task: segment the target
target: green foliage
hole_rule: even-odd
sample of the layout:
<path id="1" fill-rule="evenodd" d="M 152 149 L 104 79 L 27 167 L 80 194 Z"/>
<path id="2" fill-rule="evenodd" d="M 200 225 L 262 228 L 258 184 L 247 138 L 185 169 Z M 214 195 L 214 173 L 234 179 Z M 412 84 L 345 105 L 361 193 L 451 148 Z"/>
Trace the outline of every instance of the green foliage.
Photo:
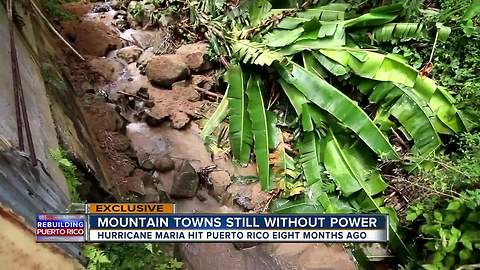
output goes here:
<path id="1" fill-rule="evenodd" d="M 63 21 L 64 20 L 70 20 L 74 17 L 72 14 L 63 9 L 62 5 L 65 3 L 71 2 L 74 0 L 40 0 L 41 4 L 48 14 L 48 15 L 54 19 Z"/>
<path id="2" fill-rule="evenodd" d="M 265 103 L 261 97 L 280 91 L 281 98 L 268 103 L 268 108 L 283 108 L 276 111 L 283 119 L 281 131 L 294 136 L 290 145 L 295 148 L 290 159 L 285 156 L 285 146 L 273 152 L 274 160 L 270 161 L 278 188 L 283 191 L 279 199 L 272 202 L 271 211 L 281 213 L 327 213 L 378 212 L 390 215 L 390 249 L 405 263 L 415 257 L 414 249 L 403 236 L 402 227 L 394 209 L 385 204 L 384 194 L 388 186 L 378 167 L 378 160 L 393 161 L 409 171 L 417 173 L 415 185 L 423 178 L 432 194 L 451 196 L 462 186 L 478 186 L 478 160 L 473 152 L 459 154 L 451 160 L 443 152 L 445 142 L 474 127 L 474 114 L 480 103 L 471 99 L 480 92 L 473 92 L 467 97 L 465 86 L 474 86 L 479 81 L 467 68 L 455 70 L 455 61 L 470 61 L 461 57 L 460 46 L 467 46 L 466 50 L 471 50 L 471 65 L 478 75 L 478 40 L 471 30 L 468 35 L 470 39 L 454 45 L 459 52 L 450 51 L 447 45 L 465 33 L 470 19 L 475 27 L 477 9 L 468 4 L 451 10 L 452 17 L 461 18 L 461 27 L 452 27 L 450 18 L 442 19 L 444 12 L 419 10 L 419 1 L 400 1 L 368 10 L 362 9 L 359 16 L 349 11 L 346 3 L 319 4 L 308 8 L 288 8 L 277 11 L 278 2 L 258 1 L 258 5 L 249 6 L 251 24 L 239 29 L 234 29 L 232 37 L 227 38 L 236 63 L 242 63 L 227 72 L 229 79 L 249 73 L 269 74 L 262 79 L 273 86 L 245 97 L 246 78 L 229 80 L 230 141 L 234 157 L 239 157 L 239 141 L 252 146 L 252 141 L 238 139 L 240 123 L 245 122 L 245 105 L 251 120 L 246 133 L 263 131 L 262 142 L 269 135 L 265 126 Z M 262 143 L 263 152 L 255 151 L 259 171 L 265 171 L 265 160 L 269 143 Z M 468 74 L 467 84 L 463 85 L 464 77 L 452 79 L 454 83 L 443 83 L 452 76 L 441 70 Z M 465 135 L 460 147 L 465 150 L 465 140 L 475 145 L 476 135 Z M 444 180 L 433 179 L 432 173 L 443 174 Z M 457 10 L 468 10 L 469 15 L 463 16 Z M 428 186 L 430 182 L 437 184 L 443 181 L 440 187 Z M 464 168 L 458 161 L 467 157 Z M 453 55 L 451 61 L 438 60 Z M 431 195 L 436 204 L 443 201 Z M 270 78 L 280 83 L 277 89 Z M 364 0 L 359 6 L 372 4 Z M 410 22 L 403 21 L 407 17 L 415 19 Z M 248 161 L 250 157 L 245 155 L 243 161 Z M 459 104 L 452 95 L 459 97 Z M 431 46 L 432 50 L 420 50 Z M 456 191 L 447 190 L 455 186 Z M 438 70 L 446 77 L 439 76 Z"/>
<path id="3" fill-rule="evenodd" d="M 434 165 L 433 169 L 421 172 L 417 177 L 421 182 L 423 195 L 408 209 L 406 219 L 411 222 L 410 226 L 420 237 L 416 240 L 421 248 L 423 260 L 416 261 L 427 269 L 443 269 L 454 268 L 472 263 L 478 263 L 478 257 L 480 253 L 480 206 L 480 153 L 480 133 L 465 133 L 460 136 L 458 145 L 459 151 L 449 156 L 444 155 L 430 160 Z"/>
<path id="4" fill-rule="evenodd" d="M 103 247 L 92 246 L 90 245 L 85 246 L 83 251 L 84 255 L 88 260 L 87 267 L 88 270 L 107 270 L 111 269 L 120 270 L 141 270 L 145 269 L 162 270 L 171 270 L 182 269 L 183 263 L 174 258 L 167 256 L 162 250 L 162 245 L 149 243 L 145 244 L 141 243 L 122 243 L 120 244 L 108 244 Z"/>
<path id="5" fill-rule="evenodd" d="M 51 149 L 49 152 L 51 158 L 55 160 L 58 166 L 63 172 L 64 175 L 67 182 L 67 186 L 70 196 L 71 201 L 74 203 L 79 203 L 84 202 L 80 198 L 78 193 L 77 188 L 80 184 L 79 180 L 78 180 L 76 171 L 77 169 L 75 165 L 68 159 L 67 154 L 63 149 L 57 148 L 59 149 Z"/>
<path id="6" fill-rule="evenodd" d="M 419 231 L 422 235 L 423 252 L 425 256 L 425 261 L 420 263 L 426 269 L 450 269 L 469 264 L 478 263 L 478 259 L 480 255 L 480 189 L 468 190 L 459 194 L 458 198 L 450 199 L 436 205 L 434 211 L 431 210 L 430 206 L 423 203 L 418 203 L 410 208 L 407 215 L 408 221 L 415 221 L 421 223 Z"/>

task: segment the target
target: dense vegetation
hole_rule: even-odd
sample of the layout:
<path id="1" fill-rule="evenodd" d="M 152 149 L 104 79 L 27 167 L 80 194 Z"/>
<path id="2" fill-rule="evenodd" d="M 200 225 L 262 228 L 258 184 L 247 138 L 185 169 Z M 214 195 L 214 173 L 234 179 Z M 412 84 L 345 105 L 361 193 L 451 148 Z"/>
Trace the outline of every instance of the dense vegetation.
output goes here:
<path id="1" fill-rule="evenodd" d="M 471 1 L 440 1 L 438 10 L 412 1 L 365 7 L 365 3 L 348 5 L 340 3 L 302 3 L 289 9 L 275 10 L 275 2 L 257 1 L 248 6 L 250 25 L 233 28 L 227 38 L 233 59 L 225 77 L 228 86 L 227 95 L 203 131 L 206 138 L 223 116 L 229 119 L 229 141 L 233 156 L 240 164 L 249 163 L 254 152 L 262 187 L 266 190 L 275 189 L 279 197 L 271 206 L 271 211 L 283 213 L 315 212 L 320 213 L 355 212 L 374 212 L 389 213 L 391 220 L 391 237 L 390 248 L 404 267 L 434 269 L 467 268 L 480 261 L 479 162 L 478 146 L 480 135 L 476 133 L 479 113 L 478 22 L 479 4 Z"/>

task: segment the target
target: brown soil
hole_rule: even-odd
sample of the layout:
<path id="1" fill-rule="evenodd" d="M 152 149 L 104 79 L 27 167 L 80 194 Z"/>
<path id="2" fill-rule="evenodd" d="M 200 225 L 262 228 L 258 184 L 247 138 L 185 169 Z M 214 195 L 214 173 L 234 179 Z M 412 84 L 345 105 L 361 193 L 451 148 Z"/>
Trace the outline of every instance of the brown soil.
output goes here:
<path id="1" fill-rule="evenodd" d="M 72 14 L 77 18 L 80 18 L 90 12 L 93 6 L 93 4 L 89 3 L 88 4 L 84 3 L 67 3 L 62 6 L 64 10 Z"/>
<path id="2" fill-rule="evenodd" d="M 61 24 L 60 30 L 63 36 L 81 53 L 85 55 L 100 56 L 105 56 L 109 51 L 121 48 L 122 46 L 122 41 L 117 32 L 110 27 L 101 22 L 85 20 L 74 20 L 72 21 L 66 21 Z"/>

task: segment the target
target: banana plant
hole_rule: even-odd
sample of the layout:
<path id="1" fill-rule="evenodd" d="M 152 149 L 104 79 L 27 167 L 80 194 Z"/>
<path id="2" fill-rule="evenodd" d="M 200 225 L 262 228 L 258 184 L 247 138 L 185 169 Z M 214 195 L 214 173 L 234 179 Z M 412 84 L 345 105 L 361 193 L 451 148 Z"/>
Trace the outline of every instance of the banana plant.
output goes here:
<path id="1" fill-rule="evenodd" d="M 446 89 L 411 66 L 401 56 L 380 51 L 371 45 L 400 39 L 413 38 L 431 39 L 427 33 L 431 26 L 399 21 L 404 7 L 400 4 L 379 7 L 359 16 L 353 16 L 348 11 L 349 5 L 335 3 L 324 5 L 319 4 L 310 8 L 274 9 L 264 0 L 252 13 L 252 23 L 243 29 L 233 31 L 229 40 L 235 63 L 227 72 L 228 91 L 226 100 L 222 102 L 210 123 L 215 126 L 225 114 L 227 101 L 231 150 L 235 159 L 244 164 L 253 160 L 252 147 L 258 168 L 259 178 L 263 189 L 294 187 L 294 192 L 284 192 L 284 196 L 272 202 L 271 210 L 280 213 L 339 213 L 372 212 L 390 214 L 391 249 L 403 259 L 416 256 L 403 240 L 399 223 L 394 210 L 384 204 L 384 194 L 389 186 L 378 167 L 378 162 L 403 162 L 404 156 L 412 154 L 426 158 L 442 150 L 441 134 L 451 135 L 467 130 L 460 113 L 455 106 L 455 100 Z M 288 129 L 296 135 L 292 146 L 299 151 L 290 156 L 286 155 L 282 142 L 278 147 L 273 140 L 278 134 L 277 120 L 266 107 L 266 92 L 261 82 L 268 78 L 260 73 L 274 78 L 285 100 L 289 103 L 288 110 L 293 110 L 294 123 L 281 129 Z M 444 40 L 449 30 L 438 26 L 435 42 Z M 399 145 L 392 137 L 399 137 L 403 144 Z M 205 133 L 212 132 L 209 125 Z M 281 157 L 272 159 L 272 155 Z M 298 173 L 290 173 L 296 169 Z"/>

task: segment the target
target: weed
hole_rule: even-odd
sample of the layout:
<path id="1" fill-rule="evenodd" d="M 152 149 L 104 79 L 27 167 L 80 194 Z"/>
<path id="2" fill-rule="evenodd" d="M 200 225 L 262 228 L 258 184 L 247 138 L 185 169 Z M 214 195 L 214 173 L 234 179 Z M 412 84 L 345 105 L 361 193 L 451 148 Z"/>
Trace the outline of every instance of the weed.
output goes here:
<path id="1" fill-rule="evenodd" d="M 79 203 L 83 202 L 80 197 L 77 191 L 77 188 L 80 184 L 79 180 L 78 180 L 76 172 L 77 168 L 67 157 L 67 153 L 62 149 L 58 148 L 59 149 L 52 149 L 49 151 L 51 156 L 56 162 L 58 166 L 63 172 L 67 182 L 68 191 L 69 191 L 71 201 L 75 203 Z"/>
<path id="2" fill-rule="evenodd" d="M 84 249 L 84 255 L 88 260 L 87 270 L 126 269 L 140 269 L 169 270 L 182 269 L 183 263 L 174 258 L 170 257 L 162 251 L 162 245 L 149 243 L 145 244 L 135 243 L 124 243 L 120 244 L 109 244 L 102 247 L 92 246 L 87 245 Z"/>

